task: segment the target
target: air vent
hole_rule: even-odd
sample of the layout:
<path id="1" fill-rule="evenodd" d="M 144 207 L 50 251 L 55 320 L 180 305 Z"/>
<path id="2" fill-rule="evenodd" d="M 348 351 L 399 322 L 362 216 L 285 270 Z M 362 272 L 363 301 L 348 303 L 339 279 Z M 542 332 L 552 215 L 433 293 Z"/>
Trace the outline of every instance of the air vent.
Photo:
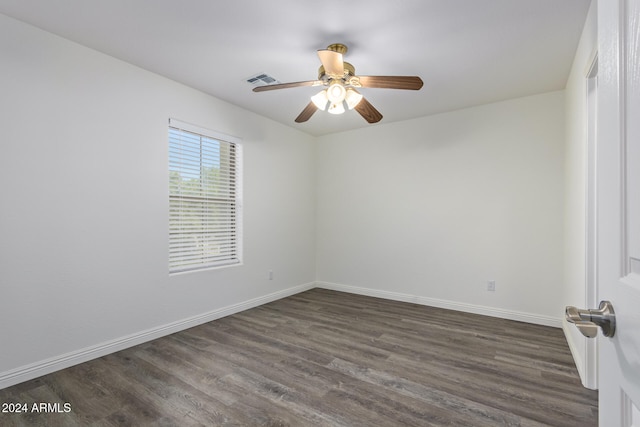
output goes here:
<path id="1" fill-rule="evenodd" d="M 246 81 L 254 86 L 265 86 L 271 84 L 275 84 L 280 83 L 278 80 L 273 77 L 269 75 L 264 73 L 260 73 L 253 76 L 247 79 Z"/>

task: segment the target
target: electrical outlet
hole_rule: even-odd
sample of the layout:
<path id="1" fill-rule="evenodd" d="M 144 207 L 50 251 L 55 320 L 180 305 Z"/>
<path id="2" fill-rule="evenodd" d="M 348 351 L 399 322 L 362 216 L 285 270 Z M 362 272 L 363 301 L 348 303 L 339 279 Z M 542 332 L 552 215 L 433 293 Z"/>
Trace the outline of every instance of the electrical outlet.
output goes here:
<path id="1" fill-rule="evenodd" d="M 268 275 L 268 280 L 273 280 L 274 276 L 273 270 L 269 270 Z"/>
<path id="2" fill-rule="evenodd" d="M 496 289 L 496 282 L 492 280 L 487 282 L 487 291 L 489 291 L 494 292 Z"/>

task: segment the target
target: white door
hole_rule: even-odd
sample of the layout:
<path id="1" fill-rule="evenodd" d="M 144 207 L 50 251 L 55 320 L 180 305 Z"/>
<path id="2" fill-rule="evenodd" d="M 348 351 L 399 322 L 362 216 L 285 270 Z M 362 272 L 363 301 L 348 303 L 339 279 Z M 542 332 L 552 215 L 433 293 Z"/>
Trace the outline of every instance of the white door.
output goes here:
<path id="1" fill-rule="evenodd" d="M 599 424 L 603 427 L 640 427 L 640 0 L 598 0 L 598 98 L 597 129 L 598 141 L 597 164 L 598 221 L 597 254 L 599 299 L 611 301 L 616 317 L 616 331 L 612 339 L 599 335 Z"/>

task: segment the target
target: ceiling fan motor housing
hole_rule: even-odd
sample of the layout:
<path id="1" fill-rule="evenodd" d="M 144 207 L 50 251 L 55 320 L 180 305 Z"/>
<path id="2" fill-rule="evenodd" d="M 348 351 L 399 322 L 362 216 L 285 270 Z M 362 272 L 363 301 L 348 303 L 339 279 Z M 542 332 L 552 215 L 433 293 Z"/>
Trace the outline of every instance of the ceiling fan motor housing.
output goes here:
<path id="1" fill-rule="evenodd" d="M 355 69 L 353 65 L 345 61 L 344 63 L 343 61 L 344 67 L 344 75 L 343 79 L 347 80 L 351 77 L 355 76 Z M 323 77 L 327 74 L 323 65 L 321 65 L 318 70 L 318 80 L 324 80 Z"/>

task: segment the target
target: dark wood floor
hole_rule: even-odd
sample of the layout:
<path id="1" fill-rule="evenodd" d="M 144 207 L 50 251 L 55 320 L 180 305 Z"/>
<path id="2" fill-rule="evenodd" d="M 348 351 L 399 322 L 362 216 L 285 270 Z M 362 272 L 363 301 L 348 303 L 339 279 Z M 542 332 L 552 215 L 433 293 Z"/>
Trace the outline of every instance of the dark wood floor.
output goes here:
<path id="1" fill-rule="evenodd" d="M 117 425 L 190 426 L 194 425 L 277 426 L 474 426 L 597 426 L 597 392 L 582 388 L 563 334 L 559 329 L 319 289 L 315 289 L 61 371 L 0 391 L 0 403 L 28 403 L 29 414 L 0 414 L 1 426 L 113 426 Z M 30 411 L 33 402 L 58 403 L 61 413 L 39 413 Z M 70 404 L 70 412 L 65 413 L 64 403 Z"/>

